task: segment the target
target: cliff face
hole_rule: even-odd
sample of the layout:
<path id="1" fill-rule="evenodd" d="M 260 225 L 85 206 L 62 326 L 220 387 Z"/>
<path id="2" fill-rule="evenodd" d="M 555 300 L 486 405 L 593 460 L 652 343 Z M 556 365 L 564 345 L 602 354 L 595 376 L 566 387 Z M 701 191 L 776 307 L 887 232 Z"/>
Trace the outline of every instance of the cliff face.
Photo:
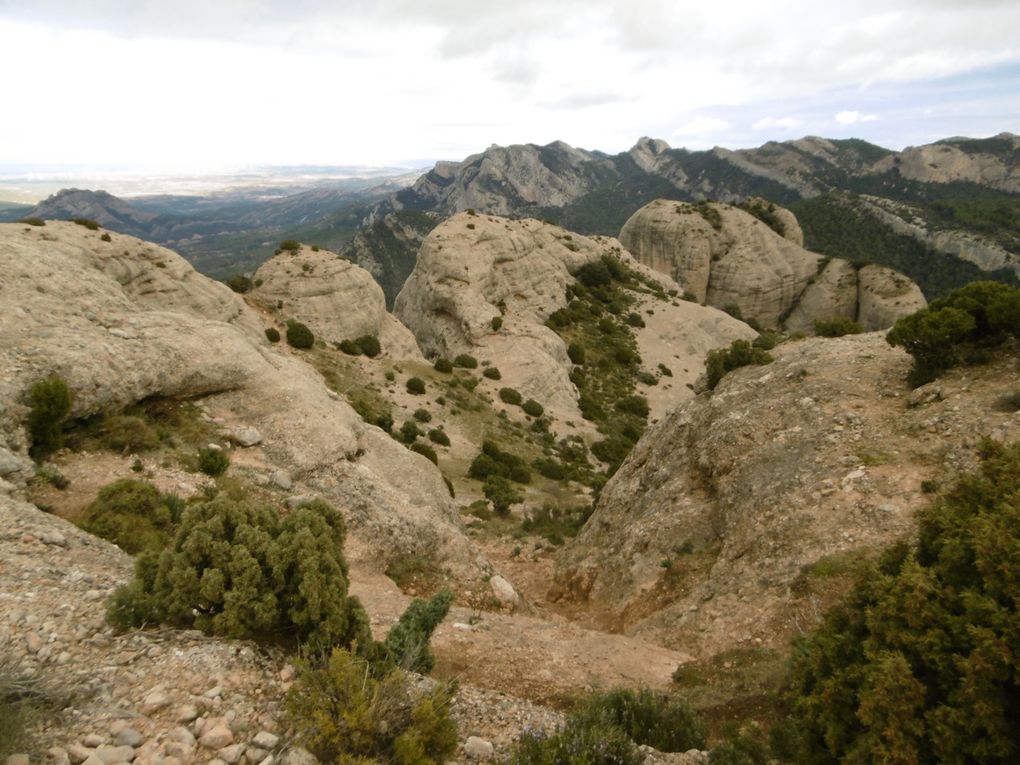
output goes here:
<path id="1" fill-rule="evenodd" d="M 727 649 L 764 644 L 782 647 L 790 635 L 813 624 L 839 576 L 849 571 L 853 561 L 876 551 L 912 530 L 914 510 L 931 500 L 921 490 L 921 481 L 946 482 L 953 472 L 972 466 L 981 437 L 1012 440 L 1020 436 L 1020 418 L 996 404 L 1009 392 L 1019 370 L 1016 356 L 1004 356 L 989 367 L 967 369 L 912 392 L 903 383 L 910 359 L 875 333 L 834 339 L 813 339 L 778 346 L 771 365 L 741 369 L 726 376 L 715 390 L 681 406 L 648 431 L 602 493 L 592 518 L 559 559 L 554 596 L 588 604 L 600 625 L 662 641 L 666 645 L 705 656 Z"/>
<path id="2" fill-rule="evenodd" d="M 800 230 L 792 213 L 774 205 L 770 212 L 782 234 L 742 208 L 717 203 L 687 204 L 658 199 L 642 208 L 627 221 L 620 234 L 621 242 L 640 262 L 675 279 L 697 301 L 720 308 L 736 307 L 742 316 L 770 327 L 784 327 L 792 331 L 810 331 L 816 320 L 843 317 L 858 320 L 867 330 L 883 328 L 926 304 L 920 290 L 909 279 L 889 269 L 869 265 L 858 272 L 843 260 L 829 261 L 803 248 Z"/>

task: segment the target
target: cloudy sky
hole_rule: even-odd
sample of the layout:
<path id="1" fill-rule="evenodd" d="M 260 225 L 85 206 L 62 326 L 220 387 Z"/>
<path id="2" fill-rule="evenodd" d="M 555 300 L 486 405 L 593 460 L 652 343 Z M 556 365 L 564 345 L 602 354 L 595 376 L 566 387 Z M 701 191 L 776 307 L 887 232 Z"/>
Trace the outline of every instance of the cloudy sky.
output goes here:
<path id="1" fill-rule="evenodd" d="M 0 66 L 7 75 L 5 116 L 0 120 L 0 165 L 107 164 L 196 167 L 247 164 L 420 164 L 440 158 L 459 159 L 492 144 L 565 142 L 612 152 L 626 150 L 641 134 L 664 138 L 674 146 L 738 148 L 810 134 L 864 138 L 896 149 L 952 135 L 983 136 L 1020 129 L 1020 5 L 1016 0 L 849 0 L 840 4 L 805 0 L 739 1 L 627 0 L 0 0 Z"/>

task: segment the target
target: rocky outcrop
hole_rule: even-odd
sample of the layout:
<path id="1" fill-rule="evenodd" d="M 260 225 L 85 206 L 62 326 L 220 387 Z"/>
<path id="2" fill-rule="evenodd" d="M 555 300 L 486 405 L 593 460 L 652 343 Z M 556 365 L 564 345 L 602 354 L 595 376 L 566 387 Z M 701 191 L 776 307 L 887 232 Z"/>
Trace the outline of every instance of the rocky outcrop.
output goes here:
<path id="1" fill-rule="evenodd" d="M 808 629 L 848 582 L 852 564 L 913 530 L 913 512 L 931 499 L 921 491 L 922 480 L 945 481 L 954 471 L 972 468 L 981 437 L 1010 441 L 1020 437 L 1020 419 L 994 404 L 1010 391 L 1018 370 L 1018 358 L 1005 353 L 990 366 L 959 371 L 911 393 L 903 381 L 911 362 L 904 352 L 890 347 L 879 333 L 832 339 L 810 339 L 777 347 L 773 364 L 729 373 L 714 391 L 681 406 L 648 431 L 603 491 L 591 519 L 558 560 L 556 596 L 587 601 L 603 626 L 650 638 L 705 656 L 727 649 L 760 645 L 783 646 L 790 635 Z"/>
<path id="2" fill-rule="evenodd" d="M 514 221 L 492 216 L 462 213 L 439 225 L 424 241 L 414 270 L 395 302 L 394 313 L 412 330 L 426 355 L 452 358 L 464 352 L 497 365 L 504 377 L 500 385 L 518 389 L 524 396 L 537 399 L 560 420 L 579 420 L 577 393 L 568 376 L 572 368 L 563 339 L 543 324 L 550 314 L 566 305 L 566 287 L 575 282 L 571 274 L 583 265 L 607 255 L 621 258 L 630 266 L 660 281 L 666 291 L 677 287 L 671 280 L 638 264 L 614 239 L 581 236 L 533 219 Z M 741 323 L 718 311 L 677 300 L 656 300 L 642 295 L 642 309 L 653 311 L 644 328 L 634 331 L 646 367 L 654 370 L 659 361 L 676 368 L 683 379 L 701 372 L 706 351 L 754 333 Z M 686 388 L 672 389 L 673 403 L 689 395 Z M 493 328 L 493 319 L 499 319 L 499 330 Z"/>
<path id="3" fill-rule="evenodd" d="M 303 246 L 297 251 L 284 250 L 262 265 L 255 273 L 252 296 L 264 309 L 279 311 L 281 316 L 303 322 L 319 337 L 330 343 L 337 343 L 369 335 L 378 337 L 385 354 L 393 358 L 420 358 L 414 338 L 403 325 L 387 312 L 382 289 L 368 271 L 326 250 Z"/>
<path id="4" fill-rule="evenodd" d="M 380 220 L 359 230 L 352 240 L 339 249 L 340 256 L 355 263 L 369 272 L 383 289 L 387 307 L 391 309 L 396 296 L 413 269 L 418 251 L 425 237 L 443 218 L 437 213 L 425 213 L 406 210 L 386 215 Z"/>
<path id="5" fill-rule="evenodd" d="M 72 188 L 61 190 L 34 207 L 25 217 L 33 217 L 62 220 L 80 218 L 93 220 L 105 227 L 110 227 L 117 231 L 137 236 L 144 236 L 157 215 L 137 209 L 124 200 L 101 190 L 97 191 Z"/>
<path id="6" fill-rule="evenodd" d="M 28 452 L 24 429 L 27 390 L 38 380 L 54 373 L 65 379 L 74 394 L 73 418 L 117 410 L 148 397 L 199 398 L 207 411 L 230 431 L 240 424 L 258 430 L 262 443 L 247 452 L 256 474 L 282 473 L 296 492 L 318 493 L 345 511 L 351 525 L 354 556 L 383 567 L 391 557 L 412 554 L 433 557 L 470 579 L 489 573 L 464 535 L 439 471 L 427 459 L 412 453 L 376 428 L 369 426 L 297 356 L 273 347 L 266 341 L 258 315 L 225 286 L 203 278 L 172 252 L 120 234 L 105 243 L 98 233 L 70 223 L 49 222 L 44 228 L 0 225 L 0 291 L 5 309 L 0 316 L 0 445 L 14 455 Z M 24 470 L 11 471 L 21 482 Z M 374 285 L 380 305 L 382 292 Z"/>
<path id="7" fill-rule="evenodd" d="M 894 171 L 904 178 L 925 183 L 947 183 L 957 181 L 966 181 L 1012 193 L 1020 193 L 1020 166 L 1017 162 L 1017 157 L 1020 152 L 1020 136 L 1009 133 L 1002 133 L 987 139 L 952 138 L 919 147 L 908 147 L 897 155 L 886 158 L 875 166 L 875 171 L 882 172 Z"/>
<path id="8" fill-rule="evenodd" d="M 807 251 L 798 242 L 804 238 L 793 214 L 776 205 L 768 205 L 769 213 L 779 221 L 784 233 L 780 234 L 744 209 L 717 203 L 688 204 L 659 199 L 643 207 L 630 218 L 621 231 L 620 240 L 638 261 L 675 279 L 697 301 L 720 308 L 736 307 L 742 316 L 770 327 L 784 327 L 791 331 L 810 331 L 816 320 L 841 317 L 857 319 L 869 329 L 883 328 L 926 304 L 920 290 L 909 279 L 889 269 L 873 267 L 860 277 L 846 261 L 823 259 L 820 255 Z"/>

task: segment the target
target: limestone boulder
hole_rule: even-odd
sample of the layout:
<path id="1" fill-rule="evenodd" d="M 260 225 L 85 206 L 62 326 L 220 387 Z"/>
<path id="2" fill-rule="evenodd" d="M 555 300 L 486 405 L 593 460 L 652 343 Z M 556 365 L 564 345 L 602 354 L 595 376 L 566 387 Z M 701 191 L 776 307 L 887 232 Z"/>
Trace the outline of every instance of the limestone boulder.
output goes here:
<path id="1" fill-rule="evenodd" d="M 820 257 L 778 234 L 751 214 L 731 205 L 712 203 L 694 205 L 666 200 L 656 200 L 635 213 L 621 229 L 620 241 L 639 261 L 670 276 L 698 301 L 720 308 L 732 306 L 738 307 L 744 317 L 753 318 L 766 326 L 776 327 L 792 308 L 810 279 L 816 275 Z"/>
<path id="2" fill-rule="evenodd" d="M 326 250 L 302 246 L 296 251 L 284 250 L 259 267 L 254 276 L 253 299 L 266 310 L 277 312 L 281 318 L 297 320 L 307 325 L 315 335 L 330 343 L 337 343 L 367 335 L 378 336 L 384 354 L 393 358 L 420 358 L 413 336 L 387 312 L 383 290 L 367 270 Z"/>
<path id="3" fill-rule="evenodd" d="M 861 268 L 858 273 L 859 290 L 857 322 L 867 331 L 882 329 L 889 327 L 898 319 L 922 309 L 928 304 L 919 287 L 911 280 L 890 268 L 876 265 L 869 265 Z"/>
<path id="4" fill-rule="evenodd" d="M 850 263 L 841 259 L 833 259 L 827 263 L 817 278 L 806 287 L 795 307 L 783 325 L 790 332 L 813 333 L 814 321 L 841 318 L 856 320 L 858 309 L 858 273 Z"/>

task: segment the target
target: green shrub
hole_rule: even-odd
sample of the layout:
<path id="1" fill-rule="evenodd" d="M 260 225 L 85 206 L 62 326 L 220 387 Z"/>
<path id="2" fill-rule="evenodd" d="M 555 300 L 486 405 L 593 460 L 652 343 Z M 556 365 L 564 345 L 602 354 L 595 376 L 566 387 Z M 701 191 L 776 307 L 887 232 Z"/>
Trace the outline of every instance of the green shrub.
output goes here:
<path id="1" fill-rule="evenodd" d="M 608 465 L 610 474 L 615 473 L 633 447 L 633 442 L 621 436 L 612 436 L 612 437 L 593 443 L 591 447 L 591 453 L 597 458 Z"/>
<path id="2" fill-rule="evenodd" d="M 129 415 L 114 415 L 103 418 L 101 429 L 101 437 L 103 445 L 114 451 L 123 452 L 136 452 L 153 450 L 159 447 L 160 441 L 157 433 L 143 418 Z"/>
<path id="3" fill-rule="evenodd" d="M 414 419 L 419 422 L 426 423 L 431 421 L 432 417 L 430 413 L 424 408 L 418 408 L 413 414 Z"/>
<path id="4" fill-rule="evenodd" d="M 863 328 L 855 321 L 846 317 L 837 317 L 826 320 L 818 320 L 814 322 L 814 330 L 816 335 L 823 337 L 839 337 L 850 334 L 858 334 L 863 332 Z"/>
<path id="5" fill-rule="evenodd" d="M 299 674 L 285 701 L 286 717 L 297 742 L 313 753 L 320 762 L 356 764 L 389 763 L 396 765 L 441 765 L 455 754 L 458 742 L 456 725 L 450 715 L 453 689 L 442 683 L 427 691 L 418 689 L 411 678 L 395 669 L 379 677 L 368 662 L 341 648 L 334 648 L 324 668 L 316 669 L 303 662 L 299 665 Z"/>
<path id="6" fill-rule="evenodd" d="M 493 509 L 497 514 L 505 516 L 509 514 L 511 505 L 524 501 L 524 495 L 512 486 L 509 480 L 500 475 L 490 475 L 483 483 L 483 494 L 492 505 Z"/>
<path id="7" fill-rule="evenodd" d="M 40 459 L 55 451 L 63 446 L 63 424 L 71 410 L 72 398 L 70 390 L 62 378 L 54 376 L 35 382 L 30 391 L 30 410 L 28 420 L 28 431 L 32 442 L 31 455 L 36 459 Z"/>
<path id="8" fill-rule="evenodd" d="M 101 228 L 100 224 L 94 220 L 83 218 L 72 218 L 71 222 L 93 231 L 98 230 Z"/>
<path id="9" fill-rule="evenodd" d="M 566 469 L 562 463 L 554 459 L 538 458 L 531 463 L 539 473 L 541 475 L 552 480 L 563 480 L 567 478 L 568 474 Z"/>
<path id="10" fill-rule="evenodd" d="M 170 538 L 184 508 L 184 502 L 177 497 L 161 494 L 156 487 L 147 482 L 134 479 L 122 479 L 101 488 L 96 498 L 84 510 L 76 520 L 77 525 L 86 531 L 114 543 L 130 554 L 135 555 L 147 551 L 157 552 L 165 547 Z"/>
<path id="11" fill-rule="evenodd" d="M 41 218 L 37 217 L 28 217 L 26 218 L 22 218 L 15 222 L 19 223 L 39 227 L 46 225 L 46 221 Z"/>
<path id="12" fill-rule="evenodd" d="M 672 377 L 673 375 L 672 370 L 664 364 L 660 363 L 658 365 L 658 369 L 661 375 L 665 377 Z"/>
<path id="13" fill-rule="evenodd" d="M 997 346 L 1008 338 L 1020 336 L 1020 289 L 999 283 L 983 281 L 971 283 L 931 303 L 925 308 L 898 320 L 885 337 L 892 346 L 902 346 L 913 358 L 913 366 L 907 381 L 915 387 L 935 379 L 945 370 L 974 358 L 974 352 Z"/>
<path id="14" fill-rule="evenodd" d="M 573 364 L 582 365 L 585 363 L 585 351 L 584 346 L 575 342 L 571 342 L 567 348 L 567 353 L 570 360 Z"/>
<path id="15" fill-rule="evenodd" d="M 516 455 L 502 450 L 494 442 L 484 439 L 481 453 L 473 460 L 468 470 L 469 477 L 483 481 L 492 476 L 499 476 L 516 482 L 525 484 L 530 482 L 530 473 L 524 460 Z"/>
<path id="16" fill-rule="evenodd" d="M 544 407 L 539 403 L 533 399 L 529 399 L 521 405 L 521 407 L 525 413 L 533 417 L 539 417 L 543 415 L 544 411 Z"/>
<path id="17" fill-rule="evenodd" d="M 498 368 L 493 366 L 489 366 L 483 370 L 482 374 L 485 378 L 495 380 L 500 380 L 502 376 Z"/>
<path id="18" fill-rule="evenodd" d="M 369 358 L 376 358 L 381 352 L 381 344 L 377 337 L 373 335 L 363 335 L 356 339 L 355 342 L 363 354 Z"/>
<path id="19" fill-rule="evenodd" d="M 585 725 L 572 718 L 559 730 L 550 734 L 540 731 L 526 731 L 513 745 L 508 761 L 508 765 L 640 765 L 644 760 L 644 756 L 624 731 L 612 726 L 600 729 Z"/>
<path id="20" fill-rule="evenodd" d="M 478 362 L 476 358 L 468 354 L 459 354 L 453 361 L 454 366 L 467 369 L 474 369 L 478 367 Z"/>
<path id="21" fill-rule="evenodd" d="M 295 320 L 288 320 L 286 324 L 286 338 L 288 345 L 297 349 L 307 349 L 312 347 L 314 343 L 314 336 L 311 330 L 304 324 Z"/>
<path id="22" fill-rule="evenodd" d="M 214 477 L 220 475 L 226 471 L 229 466 L 230 462 L 228 455 L 222 450 L 209 447 L 202 447 L 198 449 L 197 462 L 198 467 L 201 472 Z"/>
<path id="23" fill-rule="evenodd" d="M 293 641 L 319 653 L 357 641 L 362 647 L 371 645 L 367 618 L 357 599 L 348 595 L 347 565 L 342 554 L 346 528 L 338 511 L 319 500 L 300 506 L 281 519 L 273 508 L 255 506 L 221 494 L 206 502 L 192 504 L 184 511 L 170 547 L 157 554 L 143 554 L 137 559 L 134 580 L 114 594 L 107 617 L 113 624 L 123 628 L 162 623 L 181 628 L 196 628 L 206 633 L 233 638 L 268 639 Z"/>
<path id="24" fill-rule="evenodd" d="M 428 445 L 417 441 L 410 446 L 410 450 L 424 456 L 434 464 L 438 464 L 438 458 L 434 449 Z"/>
<path id="25" fill-rule="evenodd" d="M 434 428 L 429 430 L 427 435 L 431 442 L 444 446 L 450 446 L 450 440 L 448 435 L 443 430 Z"/>
<path id="26" fill-rule="evenodd" d="M 710 351 L 706 359 L 707 388 L 713 390 L 728 372 L 741 367 L 751 365 L 763 365 L 773 362 L 772 356 L 762 349 L 755 347 L 746 340 L 734 340 L 728 348 L 718 349 Z"/>
<path id="27" fill-rule="evenodd" d="M 415 443 L 416 439 L 422 434 L 422 432 L 414 420 L 406 420 L 402 425 L 399 432 L 403 442 L 409 445 Z"/>
<path id="28" fill-rule="evenodd" d="M 243 274 L 234 274 L 226 280 L 227 286 L 236 293 L 242 294 L 250 292 L 253 286 L 251 279 Z"/>
<path id="29" fill-rule="evenodd" d="M 100 240 L 104 242 L 111 242 L 112 238 L 109 233 L 104 232 L 100 237 Z"/>
<path id="30" fill-rule="evenodd" d="M 980 473 L 962 478 L 951 491 L 920 513 L 916 543 L 895 545 L 863 572 L 845 600 L 828 612 L 819 628 L 794 646 L 792 680 L 794 710 L 801 736 L 800 762 L 990 763 L 1003 765 L 1020 760 L 1020 683 L 1016 670 L 1020 649 L 1020 633 L 1017 629 L 1017 600 L 1020 589 L 1015 561 L 1020 540 L 1020 443 L 1007 446 L 984 442 Z"/>
<path id="31" fill-rule="evenodd" d="M 420 598 L 415 598 L 401 616 L 397 624 L 392 627 L 383 644 L 389 662 L 404 670 L 427 674 L 434 668 L 435 660 L 429 648 L 429 641 L 432 634 L 447 614 L 452 603 L 453 596 L 449 589 L 443 589 L 427 601 Z"/>
<path id="32" fill-rule="evenodd" d="M 646 326 L 646 325 L 642 317 L 637 312 L 630 312 L 625 316 L 625 321 L 630 327 L 642 328 Z"/>
<path id="33" fill-rule="evenodd" d="M 496 316 L 491 319 L 491 327 L 494 331 L 498 331 L 502 327 L 503 323 L 503 318 L 500 316 Z"/>
<path id="34" fill-rule="evenodd" d="M 643 396 L 635 394 L 620 399 L 616 403 L 615 408 L 619 411 L 631 414 L 643 418 L 647 418 L 649 411 L 649 407 L 647 399 Z"/>
<path id="35" fill-rule="evenodd" d="M 348 339 L 343 339 L 337 346 L 340 351 L 348 355 L 355 356 L 359 356 L 362 352 L 360 346 L 355 341 Z"/>
<path id="36" fill-rule="evenodd" d="M 301 244 L 297 240 L 289 239 L 285 239 L 279 244 L 279 249 L 283 251 L 289 251 L 296 254 L 301 248 Z"/>
<path id="37" fill-rule="evenodd" d="M 498 393 L 500 399 L 505 403 L 513 405 L 519 405 L 522 403 L 523 399 L 521 395 L 517 390 L 510 388 L 501 388 Z"/>
<path id="38" fill-rule="evenodd" d="M 417 395 L 423 395 L 426 390 L 425 382 L 420 378 L 416 377 L 412 377 L 407 380 L 406 386 L 407 392 Z"/>
<path id="39" fill-rule="evenodd" d="M 279 342 L 281 338 L 280 332 L 274 327 L 270 327 L 265 329 L 265 335 L 268 341 L 274 344 Z"/>
<path id="40" fill-rule="evenodd" d="M 637 744 L 650 746 L 662 752 L 684 752 L 690 749 L 702 749 L 706 742 L 706 730 L 703 721 L 684 703 L 674 695 L 644 689 L 637 691 L 620 688 L 603 693 L 593 693 L 585 702 L 575 717 L 584 724 L 592 727 L 607 726 L 620 728 Z"/>
<path id="41" fill-rule="evenodd" d="M 437 372 L 448 374 L 453 371 L 453 364 L 447 358 L 440 357 L 434 362 L 433 367 Z"/>

